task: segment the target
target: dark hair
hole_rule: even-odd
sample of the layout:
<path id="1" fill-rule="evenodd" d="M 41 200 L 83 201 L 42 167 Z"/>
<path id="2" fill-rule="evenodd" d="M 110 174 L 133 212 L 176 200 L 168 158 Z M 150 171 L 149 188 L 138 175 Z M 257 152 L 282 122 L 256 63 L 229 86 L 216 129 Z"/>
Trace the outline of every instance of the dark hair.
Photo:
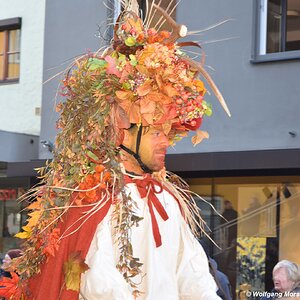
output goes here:
<path id="1" fill-rule="evenodd" d="M 19 257 L 23 255 L 23 251 L 19 249 L 12 249 L 8 251 L 7 254 L 11 259 L 13 259 Z"/>

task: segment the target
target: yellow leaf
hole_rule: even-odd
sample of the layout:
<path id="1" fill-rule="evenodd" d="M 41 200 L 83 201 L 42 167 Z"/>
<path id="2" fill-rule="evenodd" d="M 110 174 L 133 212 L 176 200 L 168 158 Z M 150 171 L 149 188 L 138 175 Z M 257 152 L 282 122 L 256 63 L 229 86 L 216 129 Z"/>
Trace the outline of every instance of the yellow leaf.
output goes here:
<path id="1" fill-rule="evenodd" d="M 145 61 L 145 59 L 151 56 L 155 53 L 156 50 L 154 46 L 152 45 L 148 45 L 148 47 L 143 49 L 143 51 L 142 51 L 138 54 L 137 55 L 137 59 L 140 65 L 144 65 Z"/>
<path id="2" fill-rule="evenodd" d="M 149 77 L 149 72 L 148 68 L 142 65 L 138 65 L 135 67 L 139 73 L 146 76 L 147 77 Z"/>
<path id="3" fill-rule="evenodd" d="M 140 18 L 128 18 L 127 21 L 130 26 L 135 29 L 138 33 L 143 31 L 143 26 L 142 22 Z"/>
<path id="4" fill-rule="evenodd" d="M 28 219 L 28 221 L 27 225 L 22 228 L 26 227 L 31 228 L 35 227 L 39 220 L 42 212 L 40 211 L 36 211 L 29 213 L 30 219 Z"/>
<path id="5" fill-rule="evenodd" d="M 192 142 L 194 147 L 195 146 L 201 142 L 202 140 L 206 138 L 207 140 L 209 137 L 209 136 L 208 132 L 199 130 L 197 130 L 195 135 L 192 138 Z"/>
<path id="6" fill-rule="evenodd" d="M 133 92 L 127 90 L 127 91 L 118 90 L 117 92 L 116 90 L 116 95 L 118 99 L 122 101 L 127 100 L 131 100 L 135 97 L 134 96 Z"/>
<path id="7" fill-rule="evenodd" d="M 31 210 L 40 209 L 40 205 L 41 207 L 40 203 L 41 199 L 40 197 L 37 197 L 36 201 L 32 202 L 31 204 L 27 206 L 27 210 Z"/>
<path id="8" fill-rule="evenodd" d="M 166 136 L 168 136 L 169 133 L 172 127 L 172 125 L 170 121 L 167 121 L 162 124 L 163 131 Z"/>
<path id="9" fill-rule="evenodd" d="M 71 254 L 67 262 L 64 263 L 64 271 L 66 287 L 67 290 L 79 291 L 80 288 L 81 274 L 87 270 L 88 270 L 88 268 L 87 264 L 85 264 L 84 260 L 81 256 L 80 252 L 76 252 Z"/>
<path id="10" fill-rule="evenodd" d="M 25 231 L 17 233 L 15 236 L 16 237 L 22 239 L 26 239 L 30 237 L 32 232 L 30 227 L 28 226 L 24 226 L 21 228 Z"/>

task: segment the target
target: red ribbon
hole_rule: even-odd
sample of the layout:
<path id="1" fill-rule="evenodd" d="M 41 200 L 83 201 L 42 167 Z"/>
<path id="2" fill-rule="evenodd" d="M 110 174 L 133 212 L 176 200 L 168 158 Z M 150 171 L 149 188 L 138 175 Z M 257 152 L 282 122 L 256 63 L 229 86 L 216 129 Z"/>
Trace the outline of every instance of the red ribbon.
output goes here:
<path id="1" fill-rule="evenodd" d="M 147 174 L 142 179 L 138 179 L 132 178 L 128 176 L 125 176 L 125 183 L 135 183 L 139 192 L 140 196 L 147 199 L 147 203 L 149 208 L 152 226 L 152 230 L 156 246 L 157 247 L 162 246 L 161 236 L 158 225 L 157 220 L 153 208 L 154 207 L 164 221 L 165 221 L 169 218 L 164 208 L 159 200 L 156 195 L 162 192 L 163 188 L 160 182 L 152 178 L 151 175 Z M 158 186 L 158 190 L 156 189 Z"/>

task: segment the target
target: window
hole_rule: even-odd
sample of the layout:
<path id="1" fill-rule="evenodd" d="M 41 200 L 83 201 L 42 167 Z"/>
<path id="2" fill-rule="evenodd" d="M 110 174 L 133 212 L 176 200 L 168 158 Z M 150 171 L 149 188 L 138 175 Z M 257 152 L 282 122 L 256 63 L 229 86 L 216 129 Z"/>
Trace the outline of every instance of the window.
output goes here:
<path id="1" fill-rule="evenodd" d="M 287 259 L 300 264 L 300 235 L 299 231 L 300 221 L 300 176 L 256 176 L 254 177 L 231 177 L 199 178 L 185 178 L 189 185 L 191 190 L 203 197 L 207 202 L 198 200 L 197 203 L 201 210 L 202 217 L 211 230 L 206 232 L 220 248 L 216 247 L 205 235 L 201 239 L 201 243 L 218 264 L 218 269 L 227 275 L 230 283 L 232 292 L 237 292 L 233 299 L 249 299 L 237 296 L 243 294 L 246 287 L 250 287 L 252 291 L 269 291 L 273 290 L 272 271 L 274 266 L 279 260 Z M 213 204 L 218 213 L 216 213 L 208 203 Z M 221 214 L 227 221 L 220 217 Z"/>
<path id="2" fill-rule="evenodd" d="M 20 239 L 15 238 L 15 234 L 19 232 L 24 225 L 27 218 L 25 208 L 28 204 L 26 201 L 22 203 L 16 200 L 26 192 L 25 188 L 21 187 L 17 187 L 13 188 L 0 186 L 0 245 L 0 249 L 1 253 L 5 253 L 10 249 L 19 248 L 21 243 Z"/>
<path id="3" fill-rule="evenodd" d="M 12 18 L 14 19 L 0 20 L 0 82 L 7 82 L 14 81 L 12 82 L 18 81 L 20 72 L 20 38 L 21 18 Z"/>
<path id="4" fill-rule="evenodd" d="M 256 0 L 255 21 L 256 26 L 253 59 L 253 61 L 263 61 L 300 58 L 300 0 Z"/>

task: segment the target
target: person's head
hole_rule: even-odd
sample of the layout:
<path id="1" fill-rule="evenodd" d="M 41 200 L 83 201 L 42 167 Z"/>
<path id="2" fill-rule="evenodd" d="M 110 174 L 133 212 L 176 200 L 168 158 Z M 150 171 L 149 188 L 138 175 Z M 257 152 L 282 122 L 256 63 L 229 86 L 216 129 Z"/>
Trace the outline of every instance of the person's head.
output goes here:
<path id="1" fill-rule="evenodd" d="M 2 265 L 2 269 L 6 269 L 8 268 L 10 264 L 12 259 L 19 257 L 23 254 L 22 250 L 18 249 L 12 249 L 10 250 L 6 253 L 4 258 L 3 261 Z"/>
<path id="2" fill-rule="evenodd" d="M 225 209 L 232 209 L 233 207 L 231 201 L 227 200 L 226 201 L 225 199 L 224 204 Z"/>
<path id="3" fill-rule="evenodd" d="M 296 287 L 300 284 L 300 269 L 298 265 L 297 264 L 287 260 L 282 260 L 276 264 L 273 270 L 273 277 L 274 287 L 277 291 L 281 292 L 285 292 L 293 290 Z"/>
<path id="4" fill-rule="evenodd" d="M 150 170 L 155 172 L 159 171 L 164 168 L 165 164 L 165 157 L 169 142 L 168 138 L 164 132 L 162 126 L 149 126 L 141 128 L 134 126 L 130 129 L 125 131 L 125 134 L 123 144 L 126 148 L 130 149 L 133 152 L 138 154 L 142 163 Z M 141 166 L 137 159 L 127 153 L 123 153 L 122 160 L 124 165 L 127 170 L 132 172 L 139 173 L 144 173 Z M 139 130 L 141 130 L 140 139 L 138 137 Z"/>

